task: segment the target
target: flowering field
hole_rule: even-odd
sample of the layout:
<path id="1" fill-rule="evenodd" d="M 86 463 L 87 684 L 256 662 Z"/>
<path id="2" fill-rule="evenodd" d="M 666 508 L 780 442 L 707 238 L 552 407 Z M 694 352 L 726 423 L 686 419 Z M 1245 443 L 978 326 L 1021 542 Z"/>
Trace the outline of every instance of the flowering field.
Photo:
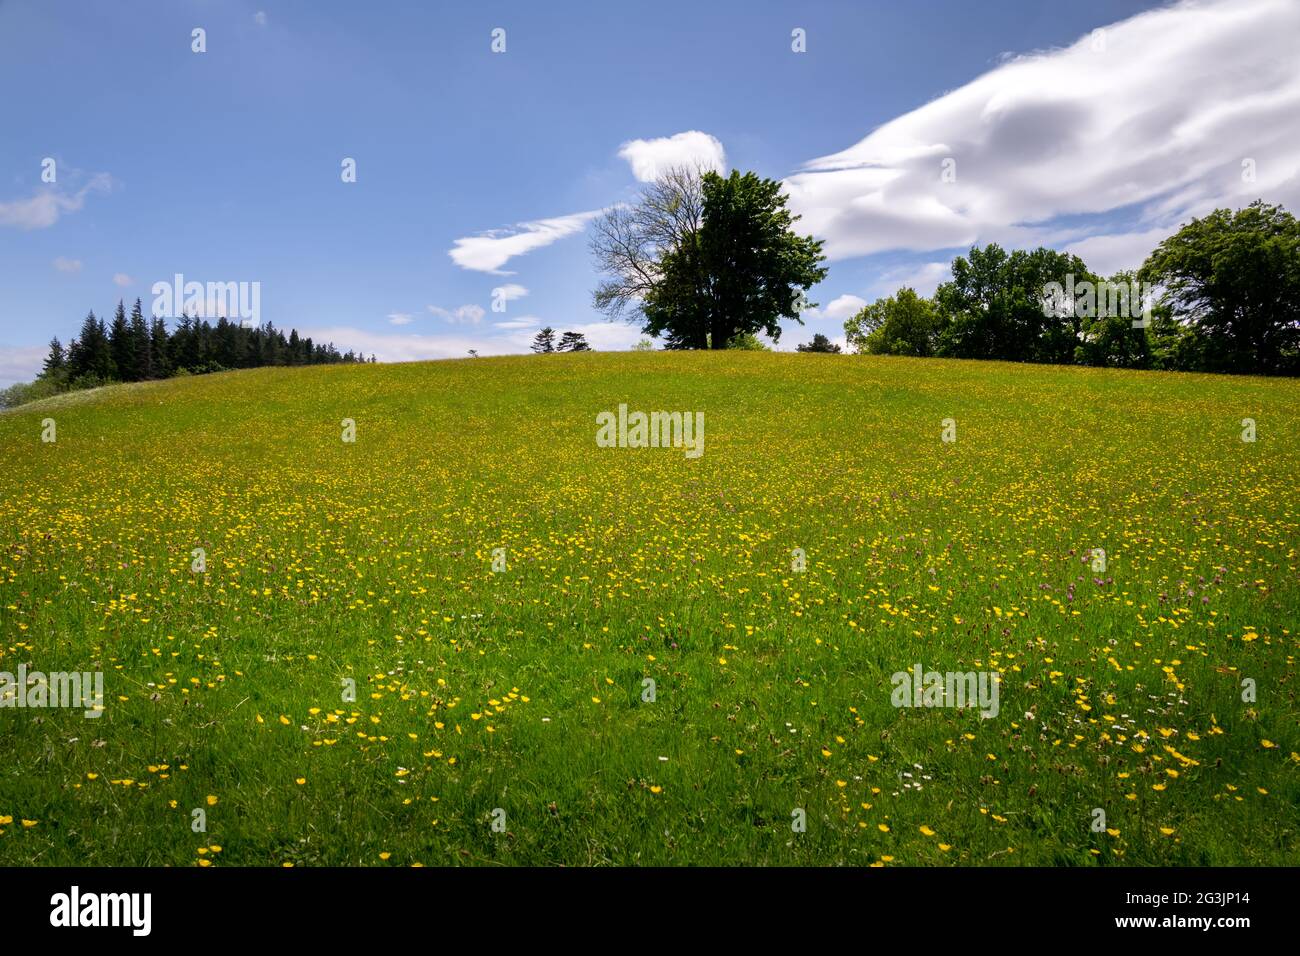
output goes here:
<path id="1" fill-rule="evenodd" d="M 35 686 L 10 682 L 0 714 L 0 864 L 264 865 L 630 864 L 1063 865 L 1293 864 L 1300 860 L 1300 721 L 1296 657 L 1300 627 L 1300 386 L 1294 381 L 918 360 L 737 352 L 588 354 L 230 373 L 89 392 L 0 416 L 0 672 L 103 672 L 103 710 L 16 705 Z M 693 459 L 677 448 L 597 447 L 595 418 L 619 407 L 704 413 L 703 453 Z M 924 672 L 997 674 L 997 707 L 898 706 L 898 679 Z"/>

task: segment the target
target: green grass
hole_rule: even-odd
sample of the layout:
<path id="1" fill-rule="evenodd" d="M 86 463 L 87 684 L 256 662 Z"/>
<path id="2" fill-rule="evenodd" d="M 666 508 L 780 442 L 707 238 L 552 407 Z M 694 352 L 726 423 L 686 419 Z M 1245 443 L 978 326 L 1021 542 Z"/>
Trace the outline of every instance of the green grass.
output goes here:
<path id="1" fill-rule="evenodd" d="M 1296 864 L 1300 776 L 1296 652 L 1300 384 L 1293 381 L 823 355 L 625 353 L 240 372 L 113 389 L 0 414 L 0 670 L 104 670 L 107 712 L 90 721 L 77 709 L 0 709 L 1 865 L 545 864 L 1142 865 Z M 892 707 L 890 676 L 919 662 L 928 670 L 1001 672 L 1000 714 Z M 706 451 L 596 448 L 594 416 L 623 402 L 635 410 L 703 411 Z M 190 572 L 192 548 L 206 550 L 207 573 Z M 1104 574 L 1087 566 L 1091 548 L 1107 550 Z M 356 443 L 341 442 L 341 419 L 356 420 Z M 1258 441 L 1242 442 L 1242 418 L 1257 421 Z M 206 809 L 207 833 L 191 831 L 193 809 Z M 1094 807 L 1104 809 L 1109 833 L 1091 831 Z M 45 417 L 56 419 L 57 442 L 40 441 Z M 508 570 L 490 570 L 495 547 L 506 548 Z M 956 420 L 957 442 L 939 440 L 945 418 Z M 792 571 L 792 549 L 805 549 L 807 571 Z M 806 811 L 806 832 L 791 831 L 794 810 Z M 642 701 L 644 678 L 656 681 L 656 701 Z"/>

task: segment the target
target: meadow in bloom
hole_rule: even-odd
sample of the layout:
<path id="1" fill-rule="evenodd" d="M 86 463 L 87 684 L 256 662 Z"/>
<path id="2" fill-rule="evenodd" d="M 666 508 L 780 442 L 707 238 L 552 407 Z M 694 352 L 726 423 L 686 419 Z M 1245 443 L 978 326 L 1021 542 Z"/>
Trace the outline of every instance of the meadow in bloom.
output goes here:
<path id="1" fill-rule="evenodd" d="M 89 720 L 80 708 L 0 708 L 0 865 L 218 866 L 559 864 L 1108 865 L 1294 864 L 1299 859 L 1300 709 L 1296 696 L 1300 586 L 1300 388 L 1295 381 L 933 360 L 736 352 L 547 355 L 400 365 L 264 369 L 132 385 L 57 398 L 0 415 L 0 671 L 103 672 L 103 715 Z M 618 406 L 703 412 L 708 441 L 695 459 L 676 448 L 600 447 L 596 416 Z M 1000 673 L 997 709 L 893 706 L 891 676 L 920 664 L 928 671 Z"/>

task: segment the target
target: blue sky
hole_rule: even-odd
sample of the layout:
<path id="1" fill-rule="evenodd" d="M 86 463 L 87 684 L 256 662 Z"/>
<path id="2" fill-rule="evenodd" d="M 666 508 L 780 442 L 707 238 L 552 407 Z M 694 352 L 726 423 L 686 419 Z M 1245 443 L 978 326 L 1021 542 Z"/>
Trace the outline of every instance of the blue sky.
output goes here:
<path id="1" fill-rule="evenodd" d="M 181 272 L 188 280 L 260 282 L 262 318 L 394 360 L 522 351 L 538 325 L 583 329 L 598 348 L 627 348 L 640 337 L 634 326 L 607 323 L 589 306 L 594 275 L 582 216 L 631 198 L 658 162 L 702 158 L 784 180 L 804 228 L 826 239 L 830 270 L 804 328 L 787 322 L 783 349 L 822 331 L 838 339 L 847 313 L 906 282 L 929 293 L 949 260 L 974 241 L 1073 248 L 1102 270 L 1137 264 L 1156 242 L 1192 214 L 1261 196 L 1296 208 L 1299 100 L 1296 3 L 1264 0 L 1166 5 L 1123 0 L 1089 2 L 617 3 L 51 2 L 0 0 L 0 319 L 0 385 L 32 376 L 52 334 L 68 340 L 88 310 L 109 313 L 119 298 L 152 304 L 151 285 Z M 493 289 L 512 288 L 505 312 L 492 312 Z M 357 182 L 341 181 L 343 158 L 356 159 Z M 206 53 L 192 52 L 192 29 L 206 31 Z M 505 29 L 505 53 L 492 53 L 492 29 Z M 806 30 L 806 53 L 791 50 L 793 29 Z M 941 162 L 955 159 L 955 182 L 941 182 Z M 56 182 L 42 182 L 44 159 L 55 159 Z"/>

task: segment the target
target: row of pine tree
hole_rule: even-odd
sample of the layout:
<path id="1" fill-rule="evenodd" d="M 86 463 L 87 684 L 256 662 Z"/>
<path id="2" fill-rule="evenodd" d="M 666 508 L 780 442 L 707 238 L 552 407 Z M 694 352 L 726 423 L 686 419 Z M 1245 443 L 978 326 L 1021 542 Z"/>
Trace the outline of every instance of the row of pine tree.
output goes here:
<path id="1" fill-rule="evenodd" d="M 558 344 L 555 340 L 555 329 L 549 326 L 542 329 L 537 333 L 531 346 L 533 352 L 539 353 L 592 351 L 590 347 L 582 333 L 571 331 L 564 332 Z"/>
<path id="2" fill-rule="evenodd" d="M 341 354 L 332 343 L 318 344 L 292 330 L 287 338 L 270 323 L 252 328 L 220 317 L 215 324 L 185 315 L 170 332 L 163 318 L 146 319 L 139 298 L 128 316 L 122 301 L 118 303 L 113 321 L 108 325 L 92 311 L 84 321 L 77 337 L 65 348 L 58 338 L 52 339 L 40 378 L 70 389 L 92 387 L 110 382 L 131 382 L 168 377 L 182 371 L 193 374 L 272 365 L 309 365 L 376 361 L 350 351 Z"/>

